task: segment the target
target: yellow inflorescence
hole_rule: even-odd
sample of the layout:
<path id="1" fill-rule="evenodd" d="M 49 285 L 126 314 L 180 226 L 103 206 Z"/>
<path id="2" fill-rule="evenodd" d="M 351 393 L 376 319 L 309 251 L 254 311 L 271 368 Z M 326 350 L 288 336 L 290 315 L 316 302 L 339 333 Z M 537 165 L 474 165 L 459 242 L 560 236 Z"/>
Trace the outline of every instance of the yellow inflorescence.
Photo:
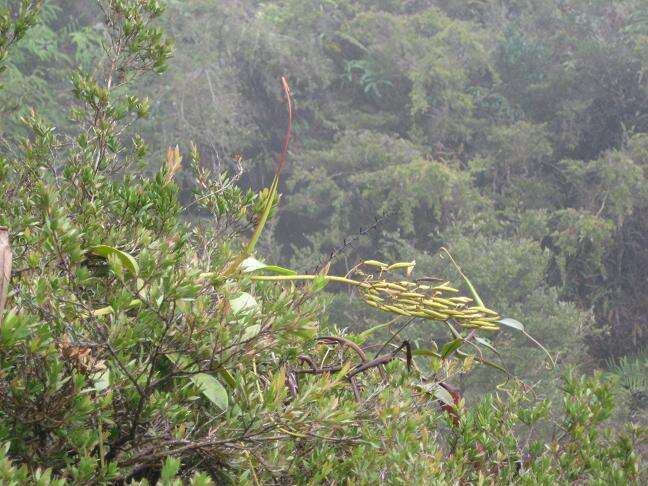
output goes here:
<path id="1" fill-rule="evenodd" d="M 366 278 L 360 287 L 363 299 L 368 305 L 382 311 L 409 317 L 418 317 L 431 320 L 444 321 L 450 320 L 464 327 L 485 330 L 499 330 L 497 322 L 501 318 L 497 312 L 482 306 L 471 305 L 474 301 L 469 297 L 457 295 L 459 290 L 450 286 L 450 282 L 446 282 L 440 285 L 427 285 L 412 281 L 405 281 L 391 282 L 383 278 L 384 273 L 397 269 L 410 268 L 414 267 L 414 262 L 399 263 L 390 265 L 370 259 L 362 264 L 368 267 L 379 267 L 380 275 L 377 279 L 372 275 L 365 274 Z"/>

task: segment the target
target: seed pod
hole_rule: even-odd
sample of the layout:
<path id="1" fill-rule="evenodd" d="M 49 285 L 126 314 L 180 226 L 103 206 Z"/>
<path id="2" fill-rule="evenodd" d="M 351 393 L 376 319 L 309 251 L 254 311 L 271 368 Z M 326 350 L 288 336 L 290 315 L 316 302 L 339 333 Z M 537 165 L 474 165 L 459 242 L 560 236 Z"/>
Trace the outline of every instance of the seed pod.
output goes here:
<path id="1" fill-rule="evenodd" d="M 375 308 L 379 308 L 379 304 L 375 302 L 369 300 L 365 300 L 365 303 Z"/>
<path id="2" fill-rule="evenodd" d="M 439 291 L 443 291 L 455 293 L 459 292 L 459 290 L 455 288 L 444 285 L 440 286 L 433 287 L 433 290 Z"/>
<path id="3" fill-rule="evenodd" d="M 379 289 L 379 291 L 390 296 L 392 298 L 397 298 L 402 292 L 397 290 L 393 290 L 388 288 L 381 288 L 383 289 Z"/>
<path id="4" fill-rule="evenodd" d="M 474 319 L 469 322 L 471 323 L 484 328 L 493 327 L 498 328 L 498 326 L 496 326 L 491 322 L 480 320 L 479 320 Z"/>
<path id="5" fill-rule="evenodd" d="M 452 297 L 447 300 L 449 300 L 453 302 L 462 303 L 468 303 L 472 302 L 472 299 L 464 296 L 460 296 L 462 297 Z"/>
<path id="6" fill-rule="evenodd" d="M 377 295 L 369 294 L 364 294 L 364 296 L 365 300 L 377 302 L 382 302 L 385 300 Z"/>
<path id="7" fill-rule="evenodd" d="M 467 308 L 463 310 L 465 314 L 470 315 L 474 317 L 482 317 L 485 315 L 479 311 L 472 308 Z"/>
<path id="8" fill-rule="evenodd" d="M 412 288 L 417 286 L 416 283 L 409 281 L 399 281 L 398 284 L 400 284 L 402 286 Z"/>
<path id="9" fill-rule="evenodd" d="M 463 312 L 456 310 L 448 309 L 444 311 L 444 312 L 451 316 L 456 317 L 461 317 L 465 318 L 465 316 Z"/>
<path id="10" fill-rule="evenodd" d="M 392 290 L 396 290 L 402 292 L 406 292 L 407 290 L 406 288 L 394 283 L 386 283 L 386 287 Z"/>
<path id="11" fill-rule="evenodd" d="M 465 327 L 477 329 L 484 331 L 496 331 L 500 329 L 499 327 L 495 326 L 472 325 L 470 325 L 462 324 L 463 327 Z"/>
<path id="12" fill-rule="evenodd" d="M 485 307 L 479 306 L 474 306 L 469 309 L 473 309 L 479 312 L 483 312 L 485 314 L 493 316 L 498 316 L 497 312 L 494 311 Z"/>
<path id="13" fill-rule="evenodd" d="M 411 298 L 424 298 L 425 296 L 426 295 L 414 292 L 405 292 L 400 294 L 400 297 Z"/>
<path id="14" fill-rule="evenodd" d="M 410 313 L 398 307 L 391 305 L 384 305 L 383 308 L 391 312 L 399 314 L 405 316 L 411 316 Z"/>
<path id="15" fill-rule="evenodd" d="M 444 310 L 448 308 L 448 306 L 438 302 L 432 299 L 422 300 L 423 304 L 424 304 L 435 308 Z M 451 305 L 454 307 L 454 304 Z"/>
<path id="16" fill-rule="evenodd" d="M 449 300 L 439 297 L 435 297 L 434 300 L 439 303 L 444 304 L 450 307 L 455 307 L 456 304 Z"/>
<path id="17" fill-rule="evenodd" d="M 461 323 L 461 326 L 468 329 L 477 329 L 481 331 L 498 331 L 500 328 L 496 326 L 487 326 L 477 325 L 469 323 Z"/>
<path id="18" fill-rule="evenodd" d="M 399 303 L 404 304 L 408 304 L 416 306 L 420 305 L 420 302 L 418 301 L 413 300 L 409 299 L 400 299 L 399 297 L 398 301 Z"/>
<path id="19" fill-rule="evenodd" d="M 415 266 L 415 262 L 411 262 L 401 262 L 395 263 L 387 267 L 387 271 L 395 270 L 398 269 L 407 268 Z"/>
<path id="20" fill-rule="evenodd" d="M 443 314 L 429 309 L 423 309 L 423 311 L 426 315 L 435 319 L 444 321 L 444 320 L 448 319 L 448 315 Z"/>
<path id="21" fill-rule="evenodd" d="M 382 262 L 375 260 L 366 260 L 361 263 L 364 265 L 373 266 L 378 267 L 382 269 L 387 269 L 388 265 Z"/>

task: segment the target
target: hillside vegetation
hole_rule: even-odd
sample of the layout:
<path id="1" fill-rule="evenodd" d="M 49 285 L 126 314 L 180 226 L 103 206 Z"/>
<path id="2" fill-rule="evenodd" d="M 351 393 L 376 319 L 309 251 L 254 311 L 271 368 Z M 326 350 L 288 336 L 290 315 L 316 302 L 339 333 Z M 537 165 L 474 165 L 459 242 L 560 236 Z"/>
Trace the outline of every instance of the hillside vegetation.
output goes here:
<path id="1" fill-rule="evenodd" d="M 250 0 L 98 0 L 4 0 L 0 9 L 0 484 L 118 484 L 642 484 L 645 480 L 648 346 L 648 11 L 641 0 L 596 1 Z"/>

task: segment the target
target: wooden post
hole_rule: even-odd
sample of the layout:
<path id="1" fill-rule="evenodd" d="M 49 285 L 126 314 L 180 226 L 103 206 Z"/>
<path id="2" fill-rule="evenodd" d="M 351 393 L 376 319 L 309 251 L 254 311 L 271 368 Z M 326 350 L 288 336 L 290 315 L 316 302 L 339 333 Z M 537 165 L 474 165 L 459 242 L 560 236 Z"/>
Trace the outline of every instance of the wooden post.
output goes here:
<path id="1" fill-rule="evenodd" d="M 7 227 L 0 226 L 0 324 L 1 326 L 9 283 L 11 278 L 12 258 L 12 254 L 9 241 L 9 231 Z"/>

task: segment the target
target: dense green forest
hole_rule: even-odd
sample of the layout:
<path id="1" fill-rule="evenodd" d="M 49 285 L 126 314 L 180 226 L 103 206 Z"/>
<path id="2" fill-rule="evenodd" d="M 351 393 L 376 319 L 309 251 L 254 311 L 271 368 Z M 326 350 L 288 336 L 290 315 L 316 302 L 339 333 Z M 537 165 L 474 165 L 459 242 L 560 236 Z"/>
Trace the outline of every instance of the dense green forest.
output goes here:
<path id="1" fill-rule="evenodd" d="M 0 451 L 0 484 L 645 484 L 648 410 L 648 7 L 643 0 L 166 0 L 0 0 Z"/>

